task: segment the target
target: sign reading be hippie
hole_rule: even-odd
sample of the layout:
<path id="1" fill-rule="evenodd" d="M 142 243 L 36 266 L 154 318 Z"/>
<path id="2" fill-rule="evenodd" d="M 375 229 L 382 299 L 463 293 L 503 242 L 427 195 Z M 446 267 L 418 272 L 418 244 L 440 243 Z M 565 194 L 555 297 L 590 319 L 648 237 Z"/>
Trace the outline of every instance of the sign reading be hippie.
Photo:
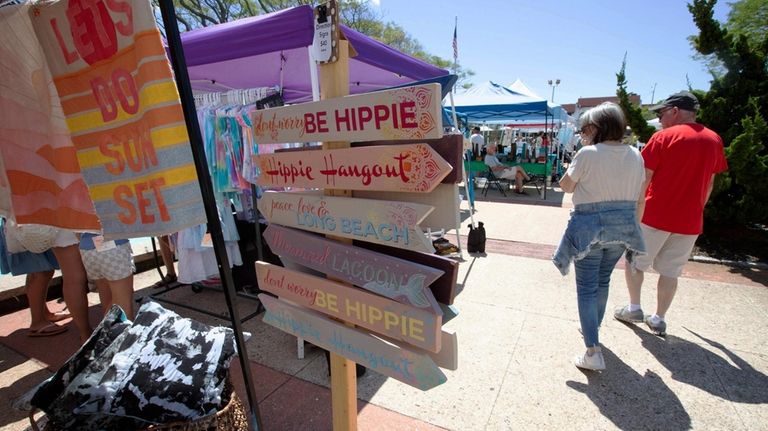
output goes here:
<path id="1" fill-rule="evenodd" d="M 254 111 L 252 118 L 254 137 L 259 144 L 301 142 L 332 141 L 365 141 L 389 139 L 419 139 L 440 138 L 442 134 L 441 92 L 439 83 L 420 85 L 288 106 Z"/>

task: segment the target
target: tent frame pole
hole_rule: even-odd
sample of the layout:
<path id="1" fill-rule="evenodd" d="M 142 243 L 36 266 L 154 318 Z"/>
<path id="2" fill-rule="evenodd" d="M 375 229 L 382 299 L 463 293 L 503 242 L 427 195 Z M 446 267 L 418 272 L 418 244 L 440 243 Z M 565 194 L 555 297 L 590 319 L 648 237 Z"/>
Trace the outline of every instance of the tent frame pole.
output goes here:
<path id="1" fill-rule="evenodd" d="M 230 266 L 207 163 L 187 68 L 176 19 L 176 13 L 172 0 L 160 0 L 159 5 L 166 33 L 171 62 L 175 75 L 195 165 L 214 250 L 217 260 L 228 310 L 233 330 L 250 409 L 248 417 L 251 429 L 258 431 L 263 429 L 254 388 L 251 368 L 243 335 L 241 320 L 234 302 L 236 295 Z"/>

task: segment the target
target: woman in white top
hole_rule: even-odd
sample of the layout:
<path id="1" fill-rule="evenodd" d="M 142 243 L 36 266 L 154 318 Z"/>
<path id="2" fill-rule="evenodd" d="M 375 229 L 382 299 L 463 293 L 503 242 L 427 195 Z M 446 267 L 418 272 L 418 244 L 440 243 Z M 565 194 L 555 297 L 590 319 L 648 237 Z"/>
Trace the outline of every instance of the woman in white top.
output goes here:
<path id="1" fill-rule="evenodd" d="M 644 252 L 644 245 L 636 217 L 636 206 L 645 176 L 643 159 L 636 149 L 621 142 L 627 125 L 624 115 L 618 104 L 604 103 L 584 113 L 581 119 L 581 134 L 585 145 L 575 156 L 566 173 L 560 181 L 560 185 L 565 192 L 573 193 L 574 210 L 563 238 L 552 261 L 566 275 L 571 259 L 575 267 L 579 316 L 584 340 L 587 350 L 585 354 L 577 356 L 574 362 L 577 367 L 593 370 L 601 370 L 606 367 L 599 343 L 598 333 L 605 311 L 611 274 L 618 260 L 627 249 L 640 253 Z"/>

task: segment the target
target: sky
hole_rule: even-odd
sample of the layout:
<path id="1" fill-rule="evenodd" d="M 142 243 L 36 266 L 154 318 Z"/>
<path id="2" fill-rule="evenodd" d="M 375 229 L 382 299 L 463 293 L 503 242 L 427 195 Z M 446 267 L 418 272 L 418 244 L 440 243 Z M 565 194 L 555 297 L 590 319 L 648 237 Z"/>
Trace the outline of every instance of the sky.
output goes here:
<path id="1" fill-rule="evenodd" d="M 458 17 L 458 40 L 459 64 L 474 71 L 473 84 L 489 80 L 507 86 L 520 78 L 532 91 L 551 101 L 553 87 L 546 81 L 560 79 L 561 83 L 554 88 L 554 100 L 556 104 L 573 103 L 580 97 L 614 96 L 616 92 L 616 74 L 620 69 L 625 52 L 627 56 L 626 74 L 628 91 L 639 94 L 643 103 L 652 103 L 678 91 L 687 89 L 687 76 L 693 88 L 707 90 L 711 79 L 701 63 L 692 59 L 693 51 L 687 37 L 699 33 L 683 0 L 478 0 L 474 1 L 442 0 L 377 0 L 372 2 L 379 10 L 384 20 L 395 22 L 421 43 L 427 52 L 449 59 L 453 57 L 451 45 L 455 21 Z M 729 7 L 725 1 L 720 0 L 715 7 L 715 18 L 722 22 L 726 20 Z"/>

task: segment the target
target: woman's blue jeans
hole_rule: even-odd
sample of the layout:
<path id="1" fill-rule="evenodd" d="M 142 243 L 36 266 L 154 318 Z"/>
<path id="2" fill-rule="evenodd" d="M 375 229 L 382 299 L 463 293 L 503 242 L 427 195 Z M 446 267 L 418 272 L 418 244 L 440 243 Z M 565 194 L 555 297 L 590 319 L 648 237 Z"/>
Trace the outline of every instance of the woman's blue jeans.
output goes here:
<path id="1" fill-rule="evenodd" d="M 598 330 L 605 313 L 609 289 L 610 276 L 618 260 L 625 250 L 625 246 L 621 244 L 594 244 L 588 255 L 582 259 L 574 262 L 577 291 L 579 318 L 586 347 L 598 346 Z"/>

